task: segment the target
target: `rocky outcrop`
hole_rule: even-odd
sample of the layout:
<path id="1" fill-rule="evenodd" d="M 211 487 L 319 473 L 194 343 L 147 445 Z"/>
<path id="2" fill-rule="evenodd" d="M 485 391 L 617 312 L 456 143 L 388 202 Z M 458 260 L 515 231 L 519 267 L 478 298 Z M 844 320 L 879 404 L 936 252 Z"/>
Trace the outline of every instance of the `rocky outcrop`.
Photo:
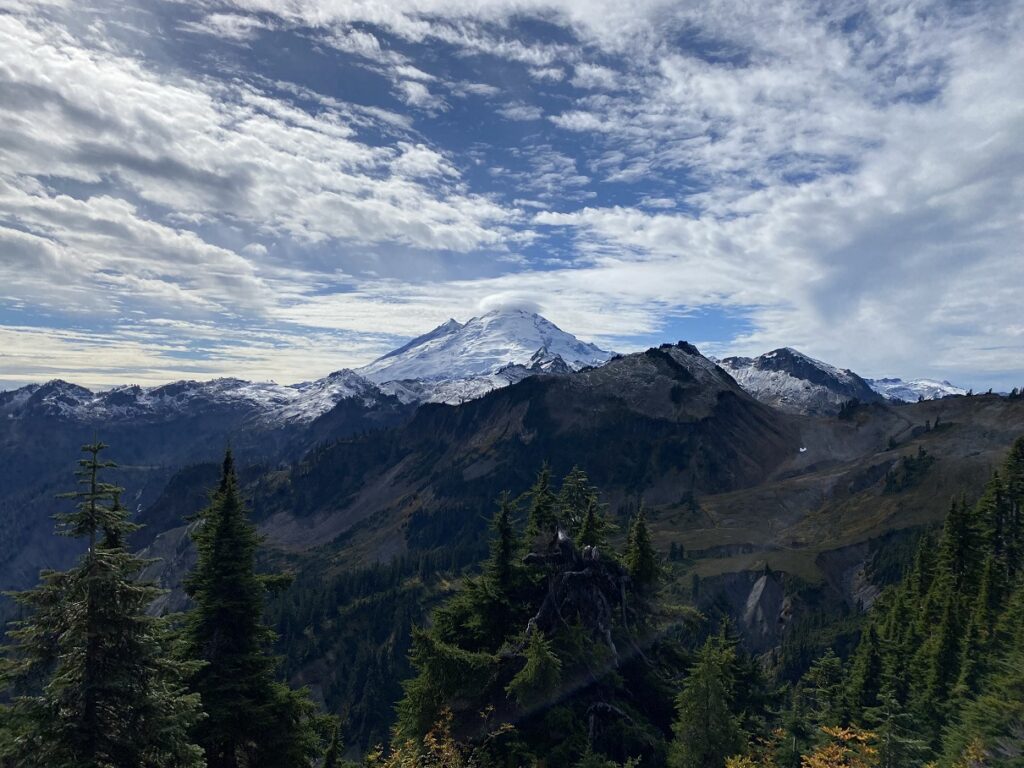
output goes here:
<path id="1" fill-rule="evenodd" d="M 701 588 L 700 609 L 709 616 L 726 616 L 739 630 L 746 648 L 755 653 L 762 653 L 779 645 L 793 617 L 795 608 L 793 600 L 787 593 L 785 574 L 765 569 L 759 572 L 748 571 L 726 574 L 704 581 Z"/>

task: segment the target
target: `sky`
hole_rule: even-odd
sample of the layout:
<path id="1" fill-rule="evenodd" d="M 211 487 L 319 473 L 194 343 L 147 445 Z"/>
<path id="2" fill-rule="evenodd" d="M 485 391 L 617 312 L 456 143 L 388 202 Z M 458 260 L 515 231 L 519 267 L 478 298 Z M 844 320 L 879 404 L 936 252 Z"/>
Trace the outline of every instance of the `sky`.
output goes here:
<path id="1" fill-rule="evenodd" d="M 984 390 L 1024 385 L 1024 1 L 749 2 L 632 0 L 205 0 L 172 3 L 149 0 L 0 0 L 0 387 L 61 377 L 92 387 L 230 376 L 291 383 L 362 364 L 451 317 L 463 320 L 494 307 L 531 305 L 568 332 L 620 352 L 687 338 L 707 354 L 755 354 L 786 345 L 867 376 L 934 377 Z"/>

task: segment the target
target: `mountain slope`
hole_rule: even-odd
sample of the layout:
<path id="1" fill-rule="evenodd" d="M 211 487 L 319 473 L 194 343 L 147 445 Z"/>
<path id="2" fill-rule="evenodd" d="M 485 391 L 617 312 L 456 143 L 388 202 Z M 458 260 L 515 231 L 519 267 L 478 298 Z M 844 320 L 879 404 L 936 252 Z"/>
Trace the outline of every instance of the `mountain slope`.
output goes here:
<path id="1" fill-rule="evenodd" d="M 836 413 L 843 403 L 856 399 L 862 402 L 876 402 L 882 399 L 860 376 L 847 369 L 839 369 L 788 347 L 771 351 L 756 358 L 730 357 L 718 362 L 743 388 L 760 401 L 790 412 L 814 414 Z"/>
<path id="2" fill-rule="evenodd" d="M 121 464 L 114 481 L 126 487 L 125 503 L 140 512 L 139 520 L 151 523 L 145 512 L 177 472 L 187 466 L 220 459 L 226 445 L 232 445 L 249 465 L 295 460 L 315 444 L 398 424 L 408 418 L 411 410 L 351 371 L 342 371 L 316 381 L 288 387 L 224 379 L 208 382 L 181 382 L 155 387 L 123 387 L 98 393 L 59 380 L 0 393 L 0 589 L 18 588 L 35 582 L 41 567 L 64 567 L 77 552 L 74 541 L 53 537 L 52 513 L 67 506 L 54 500 L 55 493 L 73 488 L 72 472 L 82 444 L 99 439 L 111 445 L 111 456 Z M 142 542 L 160 533 L 162 528 L 149 526 L 140 533 Z"/>
<path id="3" fill-rule="evenodd" d="M 457 407 L 436 404 L 422 405 L 408 425 L 371 441 L 355 438 L 326 448 L 267 485 L 255 502 L 268 516 L 267 533 L 281 544 L 302 549 L 319 544 L 374 518 L 365 552 L 372 560 L 402 551 L 405 545 L 399 528 L 411 516 L 465 508 L 474 522 L 501 489 L 525 487 L 542 462 L 549 461 L 556 476 L 578 464 L 612 497 L 621 501 L 642 495 L 651 503 L 667 503 L 691 494 L 745 487 L 762 481 L 788 456 L 798 454 L 799 434 L 790 418 L 755 401 L 726 374 L 689 344 L 682 343 L 615 358 L 600 368 L 530 378 Z"/>
<path id="4" fill-rule="evenodd" d="M 574 370 L 605 363 L 612 355 L 565 332 L 540 315 L 522 310 L 495 310 L 461 324 L 453 319 L 360 369 L 358 373 L 399 397 L 408 400 L 456 403 L 522 379 L 529 375 L 557 370 Z"/>
<path id="5" fill-rule="evenodd" d="M 866 379 L 866 381 L 871 388 L 884 397 L 901 402 L 916 402 L 921 399 L 926 400 L 938 399 L 949 396 L 966 395 L 968 390 L 952 384 L 948 381 L 940 381 L 929 379 L 916 379 L 905 381 L 899 378 Z"/>
<path id="6" fill-rule="evenodd" d="M 273 382 L 251 382 L 233 378 L 224 378 L 208 381 L 180 381 L 154 387 L 124 386 L 98 392 L 57 379 L 41 385 L 32 385 L 0 394 L 0 418 L 14 419 L 36 416 L 61 418 L 82 422 L 109 424 L 114 421 L 163 421 L 213 411 L 230 411 L 267 425 L 280 425 L 291 422 L 308 423 L 329 411 L 341 400 L 355 398 L 370 408 L 384 399 L 382 393 L 370 382 L 350 370 L 340 370 L 318 380 L 291 385 L 280 385 Z"/>

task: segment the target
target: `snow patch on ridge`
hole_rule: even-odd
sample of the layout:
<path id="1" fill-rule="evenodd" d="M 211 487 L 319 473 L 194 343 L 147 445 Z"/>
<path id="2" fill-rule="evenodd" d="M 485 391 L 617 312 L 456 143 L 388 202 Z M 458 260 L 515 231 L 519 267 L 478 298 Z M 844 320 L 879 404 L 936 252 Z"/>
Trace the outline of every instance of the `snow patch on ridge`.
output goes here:
<path id="1" fill-rule="evenodd" d="M 967 389 L 952 384 L 945 380 L 939 381 L 925 378 L 921 378 L 905 381 L 899 378 L 891 378 L 869 379 L 865 380 L 873 390 L 886 398 L 903 402 L 915 402 L 922 398 L 926 400 L 939 399 L 948 396 L 967 395 Z"/>

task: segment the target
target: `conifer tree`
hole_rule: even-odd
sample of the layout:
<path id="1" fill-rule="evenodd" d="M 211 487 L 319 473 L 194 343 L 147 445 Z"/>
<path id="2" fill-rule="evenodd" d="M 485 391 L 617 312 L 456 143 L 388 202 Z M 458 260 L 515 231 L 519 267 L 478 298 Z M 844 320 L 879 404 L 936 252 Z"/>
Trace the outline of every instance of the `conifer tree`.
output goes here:
<path id="1" fill-rule="evenodd" d="M 789 690 L 789 705 L 782 715 L 780 731 L 778 735 L 779 741 L 775 752 L 777 768 L 799 768 L 802 755 L 809 747 L 814 730 L 806 707 L 808 702 L 801 684 L 797 683 Z"/>
<path id="2" fill-rule="evenodd" d="M 641 590 L 651 586 L 656 582 L 660 571 L 657 555 L 654 549 L 646 523 L 646 515 L 644 510 L 641 506 L 630 528 L 625 556 L 625 565 L 635 585 Z"/>
<path id="3" fill-rule="evenodd" d="M 340 727 L 336 724 L 332 730 L 331 737 L 324 755 L 323 768 L 340 768 L 341 753 L 340 734 Z"/>
<path id="4" fill-rule="evenodd" d="M 516 587 L 516 580 L 518 543 L 515 531 L 513 517 L 513 505 L 509 495 L 506 491 L 500 497 L 498 510 L 492 522 L 492 539 L 490 545 L 490 557 L 484 567 L 484 576 L 495 594 L 506 595 Z"/>
<path id="5" fill-rule="evenodd" d="M 0 671 L 0 687 L 9 688 L 14 695 L 8 725 L 14 736 L 0 743 L 0 758 L 9 758 L 20 768 L 199 768 L 203 755 L 188 733 L 199 717 L 198 697 L 187 694 L 182 676 L 194 667 L 173 663 L 169 656 L 170 637 L 166 621 L 152 617 L 146 611 L 159 592 L 153 585 L 137 581 L 146 562 L 124 549 L 126 535 L 136 529 L 117 500 L 121 489 L 102 480 L 102 473 L 116 464 L 101 460 L 102 442 L 83 446 L 86 457 L 79 461 L 79 490 L 65 495 L 78 501 L 75 512 L 58 515 L 60 534 L 87 540 L 87 551 L 68 572 L 43 572 L 41 585 L 15 597 L 30 614 L 10 634 L 13 643 Z"/>
<path id="6" fill-rule="evenodd" d="M 977 689 L 985 670 L 986 653 L 994 628 L 995 621 L 998 615 L 1001 589 L 996 583 L 998 567 L 994 556 L 988 555 L 983 570 L 981 584 L 974 605 L 970 620 L 963 638 L 958 680 L 955 691 L 957 697 L 971 696 Z"/>
<path id="7" fill-rule="evenodd" d="M 588 500 L 583 520 L 576 538 L 576 545 L 581 548 L 588 546 L 592 546 L 611 555 L 609 543 L 609 537 L 615 526 L 608 519 L 595 496 Z"/>
<path id="8" fill-rule="evenodd" d="M 538 704 L 557 689 L 561 675 L 561 663 L 554 651 L 551 643 L 538 628 L 534 627 L 528 639 L 525 651 L 526 662 L 522 669 L 515 675 L 506 688 L 507 692 L 516 699 L 521 706 L 529 706 Z"/>
<path id="9" fill-rule="evenodd" d="M 842 661 L 830 647 L 825 653 L 813 663 L 803 678 L 805 694 L 811 699 L 810 716 L 816 726 L 835 726 L 841 724 L 845 718 L 844 685 Z"/>
<path id="10" fill-rule="evenodd" d="M 1008 583 L 1015 583 L 1024 569 L 1024 437 L 1016 441 L 1010 451 L 1004 466 L 1005 487 L 1007 500 L 1006 533 L 1007 544 L 1006 551 L 1006 570 Z"/>
<path id="11" fill-rule="evenodd" d="M 873 622 L 868 625 L 863 633 L 852 663 L 849 684 L 850 709 L 856 715 L 877 705 L 882 686 L 883 660 L 880 640 L 876 626 Z"/>
<path id="12" fill-rule="evenodd" d="M 597 502 L 598 496 L 596 488 L 592 486 L 586 473 L 579 466 L 574 466 L 562 482 L 557 498 L 557 515 L 559 519 L 566 527 L 568 533 L 573 536 L 578 536 L 585 519 L 586 512 L 592 502 Z"/>
<path id="13" fill-rule="evenodd" d="M 733 666 L 735 662 L 734 649 L 719 638 L 713 636 L 702 647 L 684 682 L 676 702 L 677 718 L 673 726 L 675 737 L 670 747 L 668 764 L 670 768 L 715 768 L 724 765 L 726 758 L 741 751 L 742 739 L 738 721 L 732 710 L 734 694 Z"/>
<path id="14" fill-rule="evenodd" d="M 558 510 L 557 499 L 551 487 L 551 471 L 549 465 L 545 463 L 539 473 L 536 481 L 527 494 L 529 500 L 527 530 L 527 537 L 531 540 L 539 536 L 548 536 L 553 533 L 558 522 Z"/>
<path id="15" fill-rule="evenodd" d="M 309 765 L 318 750 L 322 722 L 304 691 L 293 691 L 274 678 L 278 660 L 268 652 L 276 634 L 262 621 L 266 589 L 281 582 L 279 577 L 258 575 L 254 567 L 259 538 L 240 497 L 231 451 L 226 452 L 220 484 L 209 506 L 200 514 L 194 534 L 199 560 L 184 584 L 195 605 L 187 618 L 184 645 L 185 657 L 202 660 L 203 666 L 191 679 L 192 688 L 200 695 L 207 717 L 196 729 L 197 738 L 206 753 L 209 768 L 266 768 Z"/>

